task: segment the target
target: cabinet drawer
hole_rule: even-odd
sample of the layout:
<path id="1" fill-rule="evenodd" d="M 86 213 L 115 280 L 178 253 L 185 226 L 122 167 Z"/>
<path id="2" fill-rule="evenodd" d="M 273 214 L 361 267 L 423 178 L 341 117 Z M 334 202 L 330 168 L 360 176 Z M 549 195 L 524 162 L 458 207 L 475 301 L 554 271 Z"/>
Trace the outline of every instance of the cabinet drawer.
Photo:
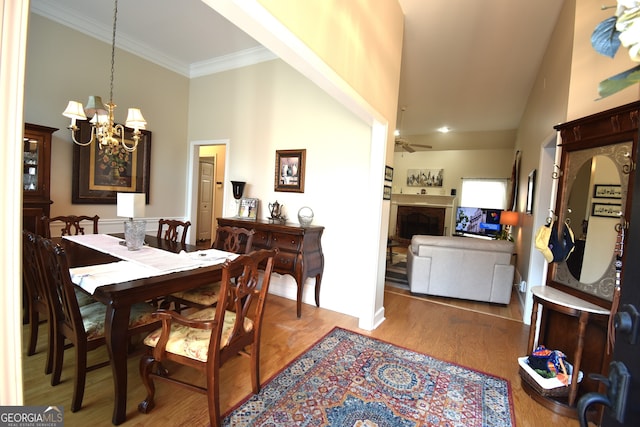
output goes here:
<path id="1" fill-rule="evenodd" d="M 301 238 L 303 236 L 281 233 L 272 233 L 272 239 L 271 246 L 275 248 L 277 247 L 283 251 L 298 251 L 299 249 Z"/>
<path id="2" fill-rule="evenodd" d="M 252 250 L 263 249 L 270 249 L 269 240 L 269 232 L 264 231 L 256 230 L 253 237 L 252 244 Z"/>
<path id="3" fill-rule="evenodd" d="M 285 253 L 279 252 L 276 256 L 274 260 L 274 271 L 281 273 L 294 273 L 297 259 L 297 254 L 293 253 Z"/>

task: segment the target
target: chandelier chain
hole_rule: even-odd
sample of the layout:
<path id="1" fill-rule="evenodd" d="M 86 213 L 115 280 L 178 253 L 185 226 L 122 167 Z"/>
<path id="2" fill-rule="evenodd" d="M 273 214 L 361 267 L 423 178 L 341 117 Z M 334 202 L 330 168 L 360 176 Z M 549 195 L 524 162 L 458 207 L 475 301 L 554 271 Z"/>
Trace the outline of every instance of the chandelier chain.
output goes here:
<path id="1" fill-rule="evenodd" d="M 113 104 L 113 86 L 114 80 L 115 58 L 115 46 L 116 34 L 117 12 L 117 5 L 118 1 L 115 0 L 114 7 L 114 14 L 113 25 L 112 40 L 111 63 L 110 87 L 110 94 L 109 103 Z"/>

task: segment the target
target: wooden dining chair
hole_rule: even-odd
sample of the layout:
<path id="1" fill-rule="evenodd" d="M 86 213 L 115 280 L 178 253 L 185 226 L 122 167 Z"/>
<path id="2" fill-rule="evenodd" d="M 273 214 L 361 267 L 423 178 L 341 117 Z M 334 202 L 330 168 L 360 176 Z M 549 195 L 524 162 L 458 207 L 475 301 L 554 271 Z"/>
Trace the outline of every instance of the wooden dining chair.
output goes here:
<path id="1" fill-rule="evenodd" d="M 167 308 L 173 303 L 175 312 L 176 310 L 179 314 L 185 306 L 200 309 L 215 305 L 217 303 L 220 290 L 220 282 L 215 282 L 191 289 L 174 293 L 168 296 L 165 300 L 166 301 L 162 307 Z M 244 228 L 224 226 L 225 227 L 217 227 L 216 236 L 211 248 L 239 254 L 245 254 L 251 251 L 253 238 L 255 231 Z"/>
<path id="2" fill-rule="evenodd" d="M 177 220 L 170 220 L 160 219 L 157 234 L 157 238 L 167 240 L 174 243 L 178 242 L 178 238 L 180 235 L 180 243 L 185 246 L 186 240 L 187 232 L 191 224 L 189 220 L 185 222 Z M 163 234 L 163 229 L 166 224 L 167 228 Z M 178 231 L 181 227 L 182 232 Z"/>
<path id="3" fill-rule="evenodd" d="M 62 236 L 71 235 L 85 234 L 85 230 L 82 223 L 86 221 L 92 223 L 92 230 L 93 234 L 98 234 L 98 226 L 99 216 L 95 215 L 91 217 L 84 215 L 79 216 L 73 215 L 66 216 L 61 216 L 51 217 L 43 216 L 42 219 L 44 225 L 45 237 L 50 239 L 52 236 L 51 224 L 56 228 L 60 227 L 61 233 Z"/>
<path id="4" fill-rule="evenodd" d="M 40 324 L 46 321 L 48 330 L 47 337 L 47 353 L 45 365 L 45 374 L 51 373 L 53 364 L 53 341 L 54 337 L 52 327 L 53 323 L 52 319 L 52 315 L 46 295 L 46 288 L 42 274 L 42 270 L 37 241 L 39 237 L 34 233 L 27 230 L 23 230 L 23 249 L 22 260 L 23 282 L 26 293 L 27 299 L 28 318 L 30 326 L 30 331 L 27 351 L 27 355 L 31 356 L 35 354 Z"/>
<path id="5" fill-rule="evenodd" d="M 60 383 L 65 347 L 65 339 L 70 342 L 75 350 L 74 383 L 71 411 L 75 412 L 81 409 L 87 373 L 109 364 L 109 360 L 89 365 L 87 358 L 88 352 L 106 344 L 104 330 L 106 314 L 106 306 L 98 302 L 79 307 L 75 291 L 76 286 L 72 283 L 65 251 L 61 246 L 54 243 L 49 239 L 42 238 L 37 241 L 45 276 L 47 288 L 47 295 L 52 311 L 54 329 L 53 358 L 53 367 L 51 381 L 51 385 L 55 386 Z M 152 330 L 158 327 L 158 320 L 153 317 L 154 306 L 142 303 L 133 305 L 130 314 L 128 335 L 125 339 L 132 335 Z"/>
<path id="6" fill-rule="evenodd" d="M 162 327 L 148 335 L 143 342 L 151 348 L 140 360 L 140 373 L 148 395 L 138 406 L 139 412 L 148 413 L 155 405 L 155 379 L 171 383 L 207 395 L 211 427 L 220 426 L 219 389 L 219 368 L 229 359 L 239 354 L 250 356 L 252 391 L 257 394 L 260 389 L 260 340 L 264 309 L 274 261 L 278 249 L 266 250 L 262 249 L 225 262 L 222 269 L 222 282 L 220 296 L 217 305 L 193 313 L 185 317 L 173 311 L 159 310 L 155 315 L 162 320 Z M 207 379 L 205 387 L 173 377 L 161 366 L 166 360 L 197 369 Z M 264 267 L 263 275 L 259 273 L 261 263 Z M 245 351 L 247 347 L 251 347 L 250 355 Z"/>

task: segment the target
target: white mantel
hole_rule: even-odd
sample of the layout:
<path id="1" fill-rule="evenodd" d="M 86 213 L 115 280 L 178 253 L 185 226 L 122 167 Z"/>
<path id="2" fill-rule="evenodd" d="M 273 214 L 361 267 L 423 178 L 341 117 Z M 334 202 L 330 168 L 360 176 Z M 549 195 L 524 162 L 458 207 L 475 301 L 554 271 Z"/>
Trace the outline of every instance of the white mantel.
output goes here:
<path id="1" fill-rule="evenodd" d="M 445 208 L 445 226 L 444 235 L 450 236 L 455 227 L 455 219 L 454 210 L 456 206 L 456 196 L 434 195 L 410 194 L 399 194 L 392 194 L 391 199 L 390 221 L 389 228 L 389 236 L 395 235 L 397 219 L 398 206 L 414 206 L 437 207 Z"/>

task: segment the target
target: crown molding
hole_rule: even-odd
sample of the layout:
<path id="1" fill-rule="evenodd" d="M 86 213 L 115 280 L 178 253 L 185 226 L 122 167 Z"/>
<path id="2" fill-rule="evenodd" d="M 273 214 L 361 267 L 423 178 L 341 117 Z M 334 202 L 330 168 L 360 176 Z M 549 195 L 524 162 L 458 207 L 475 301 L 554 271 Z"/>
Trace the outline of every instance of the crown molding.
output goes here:
<path id="1" fill-rule="evenodd" d="M 116 47 L 172 71 L 189 78 L 199 77 L 275 59 L 278 57 L 262 46 L 249 49 L 191 64 L 176 60 L 160 51 L 137 41 L 121 31 L 118 31 L 118 41 Z M 54 2 L 33 0 L 30 10 L 34 13 L 91 37 L 111 45 L 112 39 L 112 27 L 96 21 L 67 8 L 62 8 Z"/>

